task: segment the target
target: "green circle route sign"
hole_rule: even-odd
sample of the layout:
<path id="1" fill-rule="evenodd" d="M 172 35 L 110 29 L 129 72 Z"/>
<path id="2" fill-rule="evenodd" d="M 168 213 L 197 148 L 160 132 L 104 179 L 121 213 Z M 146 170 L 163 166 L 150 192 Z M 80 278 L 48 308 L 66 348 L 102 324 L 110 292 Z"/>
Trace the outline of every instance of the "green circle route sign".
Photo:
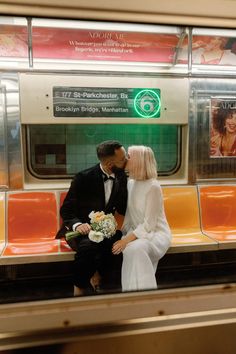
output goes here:
<path id="1" fill-rule="evenodd" d="M 134 108 L 138 116 L 146 118 L 160 117 L 161 102 L 160 95 L 160 90 L 158 89 L 142 89 L 142 90 L 138 92 L 134 98 Z"/>

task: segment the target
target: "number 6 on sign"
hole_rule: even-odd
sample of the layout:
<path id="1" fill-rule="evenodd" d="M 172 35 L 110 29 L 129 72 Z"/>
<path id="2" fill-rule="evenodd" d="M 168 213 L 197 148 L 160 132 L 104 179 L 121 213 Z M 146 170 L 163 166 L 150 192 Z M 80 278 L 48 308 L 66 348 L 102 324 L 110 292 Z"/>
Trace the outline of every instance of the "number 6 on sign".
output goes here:
<path id="1" fill-rule="evenodd" d="M 159 117 L 160 115 L 161 102 L 160 99 L 160 90 L 158 90 L 158 93 L 153 90 L 147 89 L 141 91 L 135 96 L 134 101 L 134 107 L 137 113 L 142 117 L 148 118 L 155 117 Z"/>

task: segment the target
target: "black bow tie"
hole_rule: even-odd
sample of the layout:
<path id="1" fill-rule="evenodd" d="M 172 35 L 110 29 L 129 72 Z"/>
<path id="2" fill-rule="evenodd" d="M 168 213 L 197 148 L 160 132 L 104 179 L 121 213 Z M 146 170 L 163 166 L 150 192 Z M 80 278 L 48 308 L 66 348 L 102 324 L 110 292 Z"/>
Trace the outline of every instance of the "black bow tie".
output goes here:
<path id="1" fill-rule="evenodd" d="M 115 177 L 111 176 L 108 177 L 104 172 L 103 175 L 103 179 L 105 183 L 107 180 L 111 180 L 114 181 L 115 179 Z"/>

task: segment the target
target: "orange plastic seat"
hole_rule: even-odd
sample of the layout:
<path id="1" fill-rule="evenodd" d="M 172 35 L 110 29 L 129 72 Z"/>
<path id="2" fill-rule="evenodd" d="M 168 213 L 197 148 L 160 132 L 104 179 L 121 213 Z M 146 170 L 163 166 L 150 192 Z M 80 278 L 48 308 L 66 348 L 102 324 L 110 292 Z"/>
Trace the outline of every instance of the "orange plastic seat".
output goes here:
<path id="1" fill-rule="evenodd" d="M 66 191 L 62 191 L 61 193 L 60 191 L 60 198 L 59 209 L 60 209 L 64 201 L 65 198 L 67 193 Z M 60 226 L 62 225 L 63 221 L 60 215 L 60 210 L 59 211 L 59 220 Z"/>
<path id="2" fill-rule="evenodd" d="M 5 193 L 1 192 L 0 193 L 0 252 L 1 252 L 5 245 Z"/>
<path id="3" fill-rule="evenodd" d="M 60 194 L 60 207 L 61 207 L 63 203 L 67 193 L 67 191 L 61 191 Z"/>
<path id="4" fill-rule="evenodd" d="M 209 250 L 213 250 L 218 248 L 218 243 L 202 233 L 200 228 L 199 209 L 197 190 L 195 186 L 183 186 L 179 187 L 162 187 L 163 193 L 164 203 L 166 216 L 173 235 L 171 247 L 168 252 L 187 252 Z"/>
<path id="5" fill-rule="evenodd" d="M 123 224 L 124 218 L 124 216 L 116 212 L 115 215 L 114 214 L 117 224 L 117 229 L 120 230 Z"/>
<path id="6" fill-rule="evenodd" d="M 74 252 L 69 246 L 63 237 L 62 239 L 61 237 L 60 242 L 60 251 L 63 252 Z M 63 191 L 61 192 L 60 193 L 60 208 L 61 206 L 62 205 L 64 200 L 67 193 L 67 191 Z M 60 216 L 60 227 L 62 224 L 62 219 Z"/>
<path id="7" fill-rule="evenodd" d="M 61 238 L 60 241 L 60 251 L 63 252 L 74 252 L 70 247 L 65 240 L 66 239 Z"/>
<path id="8" fill-rule="evenodd" d="M 236 248 L 236 185 L 219 185 L 217 186 L 203 186 L 199 188 L 200 192 L 201 217 L 202 223 L 202 229 L 204 233 L 219 242 L 219 248 Z"/>
<path id="9" fill-rule="evenodd" d="M 59 253 L 59 242 L 55 238 L 57 227 L 57 211 L 56 196 L 54 192 L 26 192 L 8 193 L 8 242 L 2 256 L 29 255 L 55 253 Z"/>

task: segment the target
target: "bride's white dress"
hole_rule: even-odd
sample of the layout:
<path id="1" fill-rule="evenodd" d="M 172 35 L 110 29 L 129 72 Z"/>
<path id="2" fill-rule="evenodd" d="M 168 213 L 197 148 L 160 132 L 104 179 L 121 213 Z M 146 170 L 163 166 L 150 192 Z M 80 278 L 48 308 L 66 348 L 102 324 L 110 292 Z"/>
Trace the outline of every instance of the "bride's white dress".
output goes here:
<path id="1" fill-rule="evenodd" d="M 158 262 L 162 258 L 169 248 L 171 241 L 171 232 L 165 215 L 163 202 L 162 191 L 159 182 L 155 179 L 150 179 L 143 181 L 138 181 L 131 179 L 128 182 L 128 202 L 127 209 L 122 229 L 124 237 L 133 232 L 137 239 L 127 244 L 126 248 L 123 252 L 122 277 L 122 290 L 126 291 L 146 289 L 153 289 L 157 288 L 155 274 Z"/>

